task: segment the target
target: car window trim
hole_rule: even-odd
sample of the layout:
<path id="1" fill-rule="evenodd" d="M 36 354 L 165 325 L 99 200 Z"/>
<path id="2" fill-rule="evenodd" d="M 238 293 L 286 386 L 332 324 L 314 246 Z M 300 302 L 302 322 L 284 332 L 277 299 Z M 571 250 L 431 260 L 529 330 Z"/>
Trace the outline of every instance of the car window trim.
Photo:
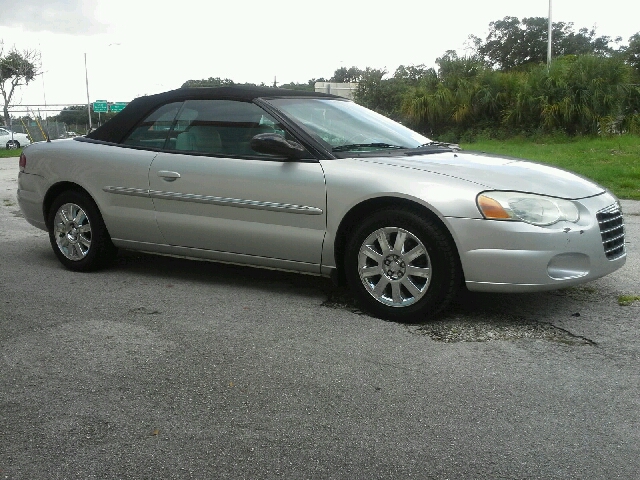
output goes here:
<path id="1" fill-rule="evenodd" d="M 181 151 L 148 147 L 111 142 L 83 137 L 73 137 L 74 141 L 118 147 L 160 153 L 165 153 L 183 155 L 196 156 L 212 158 L 221 158 L 243 160 L 256 160 L 280 162 L 293 163 L 317 163 L 320 161 L 316 158 L 302 159 L 290 159 L 284 156 L 249 155 L 241 156 L 233 156 L 203 152 L 199 152 Z"/>

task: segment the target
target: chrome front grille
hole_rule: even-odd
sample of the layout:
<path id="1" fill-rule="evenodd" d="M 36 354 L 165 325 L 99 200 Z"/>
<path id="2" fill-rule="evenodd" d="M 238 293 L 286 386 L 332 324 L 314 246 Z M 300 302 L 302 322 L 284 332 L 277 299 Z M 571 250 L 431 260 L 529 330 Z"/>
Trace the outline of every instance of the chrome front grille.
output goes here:
<path id="1" fill-rule="evenodd" d="M 596 217 L 599 223 L 600 230 L 605 253 L 607 259 L 612 260 L 623 256 L 625 252 L 624 239 L 625 235 L 623 218 L 622 213 L 618 205 L 614 204 L 597 212 Z"/>

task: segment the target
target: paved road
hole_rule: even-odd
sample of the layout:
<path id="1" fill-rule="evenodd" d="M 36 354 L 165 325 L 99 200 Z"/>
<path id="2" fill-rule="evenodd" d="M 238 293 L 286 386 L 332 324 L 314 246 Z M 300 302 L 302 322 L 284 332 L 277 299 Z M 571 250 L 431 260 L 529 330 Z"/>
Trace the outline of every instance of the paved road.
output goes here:
<path id="1" fill-rule="evenodd" d="M 116 267 L 96 274 L 78 274 L 64 270 L 51 252 L 46 235 L 25 223 L 15 203 L 16 159 L 0 162 L 0 479 L 94 478 L 242 478 L 637 479 L 640 471 L 640 301 L 626 307 L 618 304 L 620 294 L 640 295 L 639 273 L 640 203 L 625 202 L 629 259 L 625 268 L 606 278 L 566 291 L 523 295 L 461 295 L 446 317 L 437 322 L 409 326 L 378 320 L 360 313 L 349 298 L 323 279 L 138 254 L 122 254 Z"/>

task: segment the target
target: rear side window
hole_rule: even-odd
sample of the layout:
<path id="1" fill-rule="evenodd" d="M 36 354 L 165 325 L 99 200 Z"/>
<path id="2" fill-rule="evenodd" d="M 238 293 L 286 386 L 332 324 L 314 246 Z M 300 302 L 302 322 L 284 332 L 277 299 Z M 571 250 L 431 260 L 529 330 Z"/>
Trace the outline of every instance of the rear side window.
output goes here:
<path id="1" fill-rule="evenodd" d="M 164 105 L 153 112 L 131 132 L 122 144 L 153 149 L 160 149 L 164 148 L 166 142 L 177 115 L 183 103 L 184 102 L 176 102 Z"/>

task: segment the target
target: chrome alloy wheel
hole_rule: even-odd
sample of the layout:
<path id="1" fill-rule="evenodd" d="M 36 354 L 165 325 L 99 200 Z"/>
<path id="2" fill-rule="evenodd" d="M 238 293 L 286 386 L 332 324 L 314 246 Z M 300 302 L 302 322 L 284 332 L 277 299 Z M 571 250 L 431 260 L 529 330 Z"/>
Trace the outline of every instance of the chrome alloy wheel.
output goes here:
<path id="1" fill-rule="evenodd" d="M 66 203 L 59 208 L 54 218 L 54 234 L 58 248 L 67 259 L 74 261 L 78 261 L 84 259 L 90 250 L 92 237 L 91 226 L 88 216 L 81 207 L 73 203 Z"/>
<path id="2" fill-rule="evenodd" d="M 358 270 L 361 281 L 367 291 L 378 301 L 385 305 L 395 307 L 405 307 L 419 301 L 427 292 L 431 279 L 431 262 L 425 246 L 417 237 L 407 230 L 396 227 L 385 227 L 375 231 L 366 238 L 359 249 L 358 260 Z"/>

